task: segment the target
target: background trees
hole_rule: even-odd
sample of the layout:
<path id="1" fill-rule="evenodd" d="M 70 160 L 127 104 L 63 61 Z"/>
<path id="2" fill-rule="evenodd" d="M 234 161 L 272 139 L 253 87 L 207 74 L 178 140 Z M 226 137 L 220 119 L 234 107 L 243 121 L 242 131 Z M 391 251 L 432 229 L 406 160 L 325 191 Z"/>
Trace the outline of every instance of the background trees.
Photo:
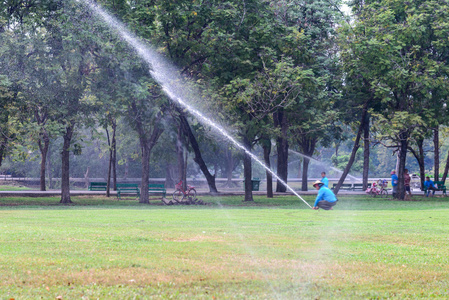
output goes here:
<path id="1" fill-rule="evenodd" d="M 424 136 L 423 128 L 427 127 L 426 121 L 436 120 L 435 110 L 446 111 L 447 83 L 447 64 L 443 61 L 447 54 L 447 42 L 440 39 L 441 36 L 448 36 L 445 28 L 447 3 L 439 1 L 417 1 L 412 3 L 368 1 L 368 2 L 354 2 L 354 11 L 356 15 L 356 21 L 352 28 L 347 27 L 343 35 L 345 39 L 342 45 L 345 59 L 349 74 L 361 73 L 365 82 L 366 94 L 372 95 L 375 102 L 381 104 L 373 115 L 381 122 L 378 139 L 388 139 L 388 145 L 393 144 L 397 148 L 399 157 L 398 176 L 402 179 L 402 172 L 405 167 L 408 148 L 413 136 Z M 398 197 L 403 198 L 402 180 L 400 180 Z"/>
<path id="2" fill-rule="evenodd" d="M 389 174 L 392 154 L 399 154 L 398 172 L 400 177 L 406 164 L 415 166 L 422 176 L 431 169 L 436 179 L 445 168 L 447 146 L 442 140 L 447 120 L 448 70 L 447 5 L 444 1 L 428 0 L 411 3 L 374 1 L 352 2 L 353 22 L 343 24 L 339 4 L 320 1 L 183 1 L 171 2 L 155 0 L 139 1 L 99 1 L 129 26 L 138 36 L 154 45 L 179 68 L 179 72 L 199 92 L 194 103 L 239 138 L 246 148 L 263 152 L 265 163 L 273 166 L 281 180 L 288 181 L 289 148 L 332 163 L 329 144 L 339 145 L 334 162 L 340 166 L 347 160 L 341 182 L 349 172 L 358 171 L 351 164 L 361 165 L 358 149 L 363 141 L 364 149 L 362 175 L 366 184 L 369 174 Z M 104 128 L 112 128 L 107 178 L 118 160 L 118 170 L 127 177 L 130 172 L 141 177 L 143 187 L 153 175 L 187 179 L 186 161 L 192 158 L 197 164 L 194 169 L 206 178 L 211 192 L 218 192 L 215 180 L 220 170 L 227 170 L 227 178 L 232 177 L 234 152 L 226 163 L 216 157 L 229 149 L 191 114 L 172 104 L 150 76 L 147 67 L 124 42 L 78 2 L 45 0 L 40 2 L 6 1 L 0 12 L 0 167 L 6 154 L 13 159 L 28 159 L 39 148 L 41 156 L 41 189 L 45 189 L 46 160 L 50 146 L 61 147 L 62 203 L 69 203 L 70 159 L 74 153 L 83 155 L 80 130 L 96 132 L 88 137 L 97 140 L 99 132 L 106 135 Z M 251 201 L 252 161 L 246 153 L 243 157 L 246 200 Z M 302 158 L 302 190 L 307 190 L 309 159 Z M 348 129 L 347 137 L 356 140 L 353 145 L 346 144 L 342 132 Z M 406 159 L 410 150 L 416 158 L 416 163 Z M 286 189 L 279 182 L 275 190 L 282 192 Z M 369 171 L 370 165 L 386 168 Z M 141 202 L 146 204 L 148 197 L 143 192 Z M 273 195 L 269 179 L 268 195 Z M 132 129 L 120 136 L 126 126 Z M 152 150 L 158 155 L 154 160 L 151 156 Z M 118 131 L 117 144 L 112 140 Z"/>

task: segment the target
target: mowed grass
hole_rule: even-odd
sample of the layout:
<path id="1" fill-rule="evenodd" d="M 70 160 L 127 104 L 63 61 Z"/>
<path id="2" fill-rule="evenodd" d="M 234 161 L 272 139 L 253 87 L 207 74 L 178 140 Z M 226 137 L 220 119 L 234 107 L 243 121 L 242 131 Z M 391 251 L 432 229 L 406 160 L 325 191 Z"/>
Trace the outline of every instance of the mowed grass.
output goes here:
<path id="1" fill-rule="evenodd" d="M 134 200 L 120 201 L 98 197 L 72 197 L 76 205 L 58 206 L 58 198 L 0 198 L 0 299 L 176 299 L 366 299 L 449 298 L 449 198 L 415 198 L 416 201 L 395 201 L 369 198 L 365 196 L 342 196 L 334 211 L 312 211 L 296 197 L 284 196 L 271 199 L 255 196 L 255 203 L 243 203 L 241 197 L 220 197 L 200 196 L 209 206 L 162 206 L 160 201 L 151 201 L 151 205 L 141 205 Z M 314 197 L 306 196 L 306 200 L 312 205 Z"/>
<path id="2" fill-rule="evenodd" d="M 30 188 L 24 186 L 18 185 L 4 185 L 0 184 L 0 191 L 19 191 L 30 190 Z"/>

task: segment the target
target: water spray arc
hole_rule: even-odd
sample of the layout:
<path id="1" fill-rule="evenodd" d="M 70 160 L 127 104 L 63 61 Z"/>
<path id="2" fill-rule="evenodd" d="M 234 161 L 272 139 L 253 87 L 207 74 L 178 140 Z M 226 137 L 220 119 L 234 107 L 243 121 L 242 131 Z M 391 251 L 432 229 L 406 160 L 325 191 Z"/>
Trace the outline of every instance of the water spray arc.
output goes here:
<path id="1" fill-rule="evenodd" d="M 155 80 L 161 85 L 165 93 L 174 101 L 190 112 L 201 121 L 207 125 L 213 128 L 230 141 L 237 147 L 241 149 L 264 168 L 290 191 L 301 200 L 310 208 L 312 208 L 304 199 L 251 152 L 242 145 L 223 129 L 214 122 L 192 106 L 186 103 L 178 93 L 182 93 L 183 90 L 180 85 L 183 81 L 171 65 L 166 62 L 163 57 L 149 46 L 144 44 L 127 30 L 124 25 L 110 15 L 99 6 L 87 0 L 82 0 L 93 12 L 99 16 L 125 40 L 150 67 L 150 73 Z"/>
<path id="2" fill-rule="evenodd" d="M 222 128 L 217 125 L 208 118 L 203 115 L 198 111 L 196 109 L 192 108 L 181 99 L 174 96 L 168 91 L 164 87 L 164 91 L 174 100 L 176 101 L 184 107 L 191 113 L 201 120 L 209 126 L 212 127 L 229 140 L 236 146 L 246 152 L 253 159 L 269 172 L 275 178 L 285 186 L 295 195 L 311 208 L 312 208 L 301 196 L 288 185 L 276 174 L 261 161 L 256 156 L 237 141 Z"/>
<path id="3" fill-rule="evenodd" d="M 342 174 L 343 172 L 343 171 L 337 168 L 330 166 L 327 164 L 323 162 L 306 155 L 296 151 L 289 149 L 288 151 L 299 156 L 303 158 L 306 158 L 312 161 L 321 165 L 324 165 L 337 172 Z M 347 176 L 356 181 L 362 181 L 361 179 L 349 174 L 347 174 Z"/>

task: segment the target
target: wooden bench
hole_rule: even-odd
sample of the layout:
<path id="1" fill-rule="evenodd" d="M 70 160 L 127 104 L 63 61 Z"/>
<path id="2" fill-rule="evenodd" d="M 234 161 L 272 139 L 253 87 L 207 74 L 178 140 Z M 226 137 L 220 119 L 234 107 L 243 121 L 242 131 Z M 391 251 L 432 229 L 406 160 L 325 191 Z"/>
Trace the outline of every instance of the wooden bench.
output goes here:
<path id="1" fill-rule="evenodd" d="M 352 189 L 352 190 L 356 191 L 354 190 L 363 190 L 361 191 L 365 190 L 363 188 L 363 183 L 354 183 Z M 372 184 L 370 183 L 368 183 L 367 186 L 367 188 L 371 188 Z"/>
<path id="2" fill-rule="evenodd" d="M 353 189 L 352 184 L 347 184 L 343 183 L 340 188 L 340 189 L 344 190 L 342 189 L 347 190 L 351 190 Z M 337 185 L 338 184 L 334 183 L 332 189 L 332 190 L 335 189 L 335 188 Z"/>
<path id="3" fill-rule="evenodd" d="M 166 190 L 164 184 L 149 184 L 148 186 L 148 190 L 149 194 L 162 194 L 162 195 L 165 199 L 166 195 Z"/>
<path id="4" fill-rule="evenodd" d="M 435 185 L 437 189 L 436 191 L 442 191 L 444 196 L 445 194 L 447 197 L 446 190 L 446 186 L 445 186 L 443 181 L 435 181 L 434 184 Z M 424 194 L 425 196 L 427 192 L 427 188 L 425 187 L 423 187 Z"/>
<path id="5" fill-rule="evenodd" d="M 124 183 L 118 183 L 117 186 L 117 196 L 119 200 L 121 199 L 121 195 L 125 194 L 126 195 L 136 195 L 136 197 L 140 197 L 140 191 L 138 187 L 138 184 Z"/>
<path id="6" fill-rule="evenodd" d="M 107 183 L 105 182 L 90 182 L 88 188 L 89 191 L 106 191 L 107 189 Z"/>

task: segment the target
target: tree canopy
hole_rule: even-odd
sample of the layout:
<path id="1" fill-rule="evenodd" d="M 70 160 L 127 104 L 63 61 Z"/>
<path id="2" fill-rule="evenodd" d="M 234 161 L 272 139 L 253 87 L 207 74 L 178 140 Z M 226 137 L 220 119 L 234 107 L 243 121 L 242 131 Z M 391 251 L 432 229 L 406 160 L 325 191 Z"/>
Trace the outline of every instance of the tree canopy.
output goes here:
<path id="1" fill-rule="evenodd" d="M 328 160 L 341 167 L 348 160 L 343 180 L 353 163 L 360 160 L 359 144 L 362 139 L 366 150 L 373 146 L 383 147 L 398 157 L 398 172 L 400 179 L 407 162 L 407 153 L 411 152 L 417 159 L 422 175 L 426 167 L 425 143 L 433 136 L 434 168 L 438 176 L 440 147 L 444 147 L 439 138 L 447 124 L 449 30 L 449 6 L 444 0 L 396 1 L 352 1 L 352 21 L 347 21 L 339 8 L 342 3 L 317 0 L 309 1 L 221 1 L 97 0 L 144 43 L 148 43 L 175 65 L 180 76 L 188 82 L 180 94 L 187 95 L 191 87 L 198 92 L 194 103 L 235 135 L 249 151 L 263 149 L 266 164 L 270 165 L 272 144 L 276 152 L 276 172 L 283 181 L 288 179 L 288 152 L 293 149 L 306 155 L 302 160 L 302 190 L 307 190 L 309 158 L 317 154 L 318 149 L 341 144 L 349 137 L 355 137 L 352 154 Z M 116 151 L 126 165 L 133 159 L 140 158 L 142 187 L 148 183 L 155 154 L 167 160 L 166 177 L 186 178 L 187 153 L 191 152 L 197 168 L 206 178 L 211 192 L 218 192 L 215 181 L 219 168 L 235 171 L 234 162 L 243 158 L 246 200 L 252 201 L 250 181 L 253 171 L 250 157 L 244 153 L 234 153 L 225 145 L 191 114 L 171 101 L 137 52 L 82 2 L 47 0 L 35 1 L 4 1 L 0 11 L 0 168 L 5 157 L 26 161 L 37 148 L 41 157 L 41 189 L 45 189 L 46 160 L 52 144 L 61 150 L 62 203 L 69 203 L 70 154 L 82 154 L 83 134 L 86 130 L 109 134 L 109 128 L 114 131 L 106 148 L 110 151 L 110 166 L 116 165 Z M 364 156 L 363 173 L 366 178 L 370 164 Z M 129 136 L 121 136 L 118 127 L 127 127 Z M 227 162 L 217 160 L 215 153 L 224 153 Z M 140 201 L 148 204 L 148 194 L 143 192 Z M 277 191 L 286 191 L 278 182 Z M 127 145 L 116 144 L 127 139 Z M 360 170 L 360 162 L 352 170 Z"/>

